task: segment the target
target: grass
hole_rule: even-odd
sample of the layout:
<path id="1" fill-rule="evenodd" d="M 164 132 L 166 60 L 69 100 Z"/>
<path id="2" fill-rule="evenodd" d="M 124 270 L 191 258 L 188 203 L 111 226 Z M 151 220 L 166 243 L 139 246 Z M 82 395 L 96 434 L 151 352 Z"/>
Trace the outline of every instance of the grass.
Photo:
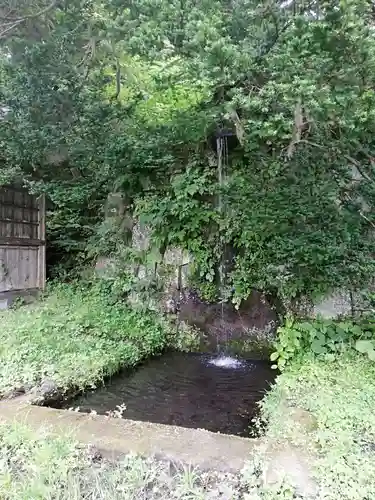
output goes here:
<path id="1" fill-rule="evenodd" d="M 131 367 L 150 356 L 161 352 L 170 342 L 170 332 L 166 325 L 150 313 L 135 312 L 119 304 L 112 305 L 103 299 L 103 294 L 93 286 L 90 290 L 77 287 L 61 286 L 54 289 L 52 293 L 44 300 L 32 306 L 6 311 L 0 314 L 1 329 L 0 334 L 0 395 L 22 387 L 31 388 L 46 379 L 53 381 L 62 392 L 74 388 L 82 388 L 93 386 L 102 380 L 104 376 L 113 374 L 123 367 Z"/>
<path id="2" fill-rule="evenodd" d="M 0 425 L 0 499 L 5 500 L 77 500 L 82 498 L 95 500 L 140 499 L 159 500 L 168 498 L 186 500 L 206 499 L 249 500 L 287 500 L 298 497 L 286 482 L 267 489 L 262 484 L 262 454 L 252 460 L 240 475 L 225 475 L 213 472 L 205 473 L 187 468 L 176 469 L 169 464 L 130 456 L 120 463 L 101 462 L 94 463 L 87 452 L 68 437 L 63 439 L 43 432 L 37 435 L 21 425 Z M 347 353 L 330 363 L 308 358 L 286 369 L 263 402 L 262 413 L 268 424 L 265 438 L 273 443 L 286 440 L 297 446 L 314 451 L 315 460 L 311 465 L 320 490 L 316 500 L 373 500 L 375 496 L 375 364 L 359 354 Z M 317 425 L 307 432 L 285 416 L 285 403 L 310 411 L 315 416 Z"/>
<path id="3" fill-rule="evenodd" d="M 314 472 L 321 491 L 318 499 L 331 500 L 373 500 L 375 496 L 375 363 L 370 361 L 366 357 L 357 353 L 348 352 L 338 357 L 334 362 L 320 361 L 316 359 L 306 359 L 301 363 L 289 366 L 278 379 L 277 384 L 262 403 L 262 411 L 264 418 L 268 421 L 267 438 L 276 441 L 285 439 L 305 450 L 309 448 L 315 452 Z M 285 417 L 285 402 L 289 405 L 309 410 L 316 419 L 317 428 L 309 433 L 297 428 L 295 422 Z"/>
<path id="4" fill-rule="evenodd" d="M 115 373 L 122 366 L 134 366 L 142 360 L 165 349 L 173 342 L 182 349 L 183 340 L 171 336 L 170 330 L 152 314 L 132 311 L 121 305 L 110 304 L 96 288 L 58 287 L 44 300 L 32 306 L 0 313 L 0 395 L 17 388 L 36 385 L 44 379 L 52 379 L 62 391 L 75 387 L 83 388 L 97 384 L 103 377 Z M 374 500 L 375 494 L 375 363 L 359 353 L 348 351 L 329 362 L 310 357 L 288 365 L 262 403 L 262 415 L 268 425 L 265 438 L 273 443 L 287 441 L 313 454 L 312 468 L 319 490 L 318 500 Z M 63 439 L 44 432 L 35 435 L 22 425 L 8 426 L 0 423 L 0 499 L 5 500 L 77 500 L 82 498 L 95 500 L 179 498 L 188 500 L 203 499 L 283 500 L 296 498 L 286 483 L 267 490 L 262 486 L 261 475 L 263 460 L 261 453 L 239 476 L 197 472 L 187 468 L 176 471 L 168 464 L 131 456 L 121 463 L 91 462 L 88 453 L 68 438 Z M 308 410 L 316 419 L 316 426 L 308 432 L 285 414 L 286 405 Z"/>
<path id="5" fill-rule="evenodd" d="M 240 478 L 232 475 L 199 472 L 188 467 L 177 467 L 171 464 L 129 456 L 120 462 L 114 463 L 101 460 L 93 462 L 90 450 L 81 448 L 75 443 L 67 438 L 63 439 L 51 435 L 45 431 L 35 435 L 22 425 L 0 425 L 0 499 L 5 500 L 107 500 L 162 500 L 169 499 L 194 500 L 234 498 L 235 490 L 239 491 Z"/>

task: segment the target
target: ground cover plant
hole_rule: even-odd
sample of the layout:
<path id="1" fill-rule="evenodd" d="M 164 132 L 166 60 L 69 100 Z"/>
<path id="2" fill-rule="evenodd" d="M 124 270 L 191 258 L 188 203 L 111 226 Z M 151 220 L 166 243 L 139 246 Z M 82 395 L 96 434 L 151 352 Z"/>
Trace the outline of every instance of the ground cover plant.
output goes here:
<path id="1" fill-rule="evenodd" d="M 241 486 L 240 477 L 231 474 L 207 473 L 197 471 L 190 467 L 131 456 L 117 463 L 102 460 L 93 450 L 80 446 L 73 439 L 54 436 L 42 429 L 39 434 L 32 432 L 22 425 L 8 425 L 0 424 L 0 497 L 4 500 L 79 500 L 83 498 L 93 500 L 160 500 L 164 499 L 197 500 L 226 498 L 237 498 L 236 490 Z"/>
<path id="2" fill-rule="evenodd" d="M 84 389 L 101 382 L 104 377 L 118 372 L 121 368 L 132 367 L 148 357 L 158 354 L 170 344 L 171 332 L 168 325 L 151 313 L 134 311 L 122 303 L 114 304 L 108 301 L 100 286 L 63 285 L 54 287 L 44 299 L 32 305 L 5 311 L 0 314 L 1 327 L 0 332 L 0 395 L 23 388 L 28 390 L 46 380 L 51 380 L 62 393 L 72 389 Z"/>
<path id="3" fill-rule="evenodd" d="M 174 465 L 133 457 L 117 463 L 102 461 L 96 453 L 81 446 L 74 439 L 74 433 L 63 438 L 50 434 L 46 428 L 37 433 L 19 424 L 10 425 L 0 424 L 0 496 L 6 500 L 54 499 L 65 500 L 86 498 L 99 500 L 120 499 L 160 499 L 164 498 L 189 499 L 274 500 L 299 498 L 287 479 L 271 486 L 264 486 L 262 479 L 264 457 L 260 448 L 258 455 L 251 457 L 242 472 L 236 475 L 194 470 L 188 467 L 177 472 Z M 272 443 L 273 448 L 285 440 L 304 450 L 313 450 L 310 468 L 318 487 L 316 500 L 369 500 L 375 496 L 375 420 L 372 414 L 375 402 L 375 365 L 359 353 L 339 354 L 336 360 L 328 363 L 314 358 L 289 364 L 279 377 L 276 384 L 262 403 L 262 417 L 268 423 L 264 438 Z M 285 410 L 286 403 L 291 406 L 308 410 L 317 421 L 313 429 L 299 428 L 294 420 L 289 420 Z"/>
<path id="4" fill-rule="evenodd" d="M 315 456 L 313 468 L 320 492 L 317 498 L 333 500 L 367 500 L 375 497 L 375 420 L 373 412 L 375 401 L 375 364 L 364 355 L 354 351 L 338 354 L 334 360 L 328 361 L 309 356 L 289 364 L 278 378 L 277 383 L 262 403 L 262 413 L 267 422 L 267 437 L 272 440 L 287 440 L 304 450 L 314 450 Z M 307 410 L 316 418 L 316 426 L 308 432 L 303 428 L 299 429 L 294 420 L 285 418 L 285 404 Z"/>

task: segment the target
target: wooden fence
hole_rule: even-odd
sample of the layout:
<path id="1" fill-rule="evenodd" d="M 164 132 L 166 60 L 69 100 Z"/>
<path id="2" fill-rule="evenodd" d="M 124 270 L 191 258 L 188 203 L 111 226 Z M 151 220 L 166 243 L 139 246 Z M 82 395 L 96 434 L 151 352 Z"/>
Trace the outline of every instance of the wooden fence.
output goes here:
<path id="1" fill-rule="evenodd" d="M 45 197 L 38 198 L 29 194 L 26 190 L 14 187 L 1 187 L 0 192 L 0 308 L 9 305 L 9 300 L 17 296 L 35 292 L 44 289 L 46 280 L 45 263 Z"/>

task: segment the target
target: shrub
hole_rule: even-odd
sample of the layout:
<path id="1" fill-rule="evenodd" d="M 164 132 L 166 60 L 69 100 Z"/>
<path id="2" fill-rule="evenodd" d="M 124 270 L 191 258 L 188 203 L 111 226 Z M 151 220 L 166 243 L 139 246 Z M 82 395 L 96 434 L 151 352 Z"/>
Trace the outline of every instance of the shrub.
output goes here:
<path id="1" fill-rule="evenodd" d="M 327 361 L 334 360 L 336 355 L 348 349 L 354 349 L 361 353 L 367 354 L 370 360 L 375 361 L 375 319 L 372 315 L 354 320 L 344 320 L 338 321 L 319 318 L 312 321 L 298 321 L 292 318 L 287 318 L 285 325 L 278 328 L 278 338 L 275 351 L 271 355 L 271 360 L 277 362 L 277 366 L 281 371 L 288 362 L 304 356 L 323 356 Z"/>

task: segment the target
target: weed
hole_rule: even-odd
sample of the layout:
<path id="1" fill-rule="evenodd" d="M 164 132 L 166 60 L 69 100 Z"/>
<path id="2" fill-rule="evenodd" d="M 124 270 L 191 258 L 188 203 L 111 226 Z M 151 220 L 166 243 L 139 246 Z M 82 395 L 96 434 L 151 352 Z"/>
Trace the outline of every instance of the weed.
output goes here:
<path id="1" fill-rule="evenodd" d="M 47 379 L 52 380 L 63 393 L 73 387 L 81 389 L 94 386 L 106 376 L 113 374 L 123 367 L 133 367 L 145 358 L 161 353 L 170 341 L 168 326 L 151 313 L 133 311 L 121 303 L 111 304 L 106 301 L 101 290 L 93 286 L 89 289 L 78 286 L 55 286 L 49 295 L 42 301 L 30 307 L 6 311 L 0 314 L 2 325 L 0 333 L 0 395 L 21 387 L 32 387 Z"/>
<path id="2" fill-rule="evenodd" d="M 363 318 L 342 320 L 337 320 L 318 318 L 311 321 L 298 321 L 292 318 L 287 318 L 285 324 L 278 328 L 278 338 L 276 344 L 276 350 L 271 355 L 271 361 L 277 361 L 277 368 L 283 370 L 288 363 L 308 355 L 313 356 L 318 356 L 325 359 L 328 363 L 344 352 L 351 349 L 367 355 L 370 360 L 375 361 L 375 324 L 372 316 L 368 316 Z"/>
<path id="3" fill-rule="evenodd" d="M 219 476 L 213 473 L 211 475 L 212 480 L 203 485 L 202 473 L 189 467 L 171 469 L 171 464 L 129 455 L 120 462 L 107 462 L 103 460 L 93 464 L 88 454 L 68 438 L 61 438 L 42 431 L 38 434 L 32 433 L 22 425 L 8 425 L 0 424 L 0 499 L 5 500 L 80 500 L 84 498 L 100 500 L 164 500 L 168 498 L 182 500 L 203 500 L 207 498 L 214 500 L 222 497 L 214 494 L 218 484 L 224 484 L 230 481 L 238 482 L 234 475 Z"/>
<path id="4" fill-rule="evenodd" d="M 322 358 L 308 356 L 290 363 L 278 378 L 276 384 L 262 403 L 262 413 L 267 422 L 267 438 L 275 441 L 286 440 L 302 448 L 315 450 L 317 456 L 314 471 L 320 490 L 319 499 L 330 500 L 362 500 L 375 498 L 375 457 L 373 449 L 368 443 L 375 443 L 375 420 L 373 411 L 375 407 L 375 365 L 371 360 L 355 351 L 349 350 L 335 356 L 334 360 L 330 362 Z M 307 410 L 313 414 L 317 421 L 317 428 L 311 432 L 296 432 L 296 422 L 285 415 L 285 402 L 292 406 Z"/>

